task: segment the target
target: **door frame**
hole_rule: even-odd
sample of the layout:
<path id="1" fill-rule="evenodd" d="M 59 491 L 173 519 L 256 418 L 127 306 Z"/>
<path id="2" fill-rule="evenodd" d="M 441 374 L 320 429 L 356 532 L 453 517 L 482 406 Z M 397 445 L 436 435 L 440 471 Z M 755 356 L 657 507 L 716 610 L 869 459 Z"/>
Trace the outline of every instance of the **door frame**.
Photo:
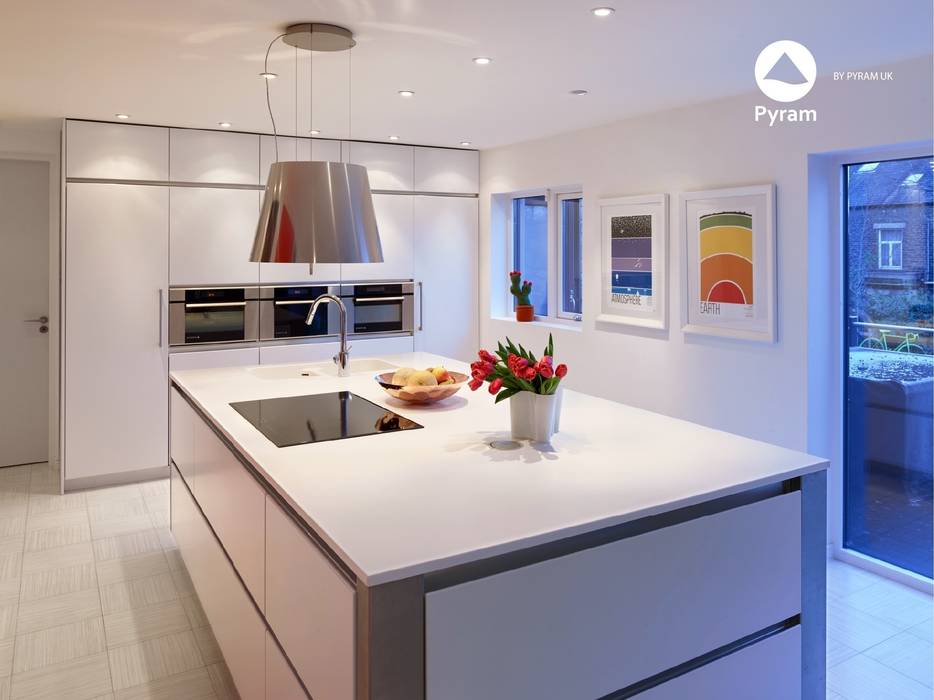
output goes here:
<path id="1" fill-rule="evenodd" d="M 808 211 L 809 215 L 808 274 L 809 291 L 808 376 L 808 449 L 811 453 L 828 455 L 831 463 L 828 493 L 828 550 L 834 558 L 930 594 L 934 593 L 934 581 L 916 573 L 844 547 L 844 488 L 845 386 L 843 374 L 845 365 L 843 341 L 845 334 L 846 231 L 844 166 L 848 164 L 929 156 L 934 148 L 933 141 L 921 141 L 890 146 L 863 148 L 808 156 Z"/>
<path id="2" fill-rule="evenodd" d="M 60 368 L 61 308 L 60 295 L 61 205 L 62 181 L 60 173 L 61 165 L 61 151 L 14 151 L 2 150 L 0 154 L 0 160 L 16 160 L 48 163 L 49 169 L 49 252 L 48 269 L 49 291 L 49 375 L 49 394 L 48 459 L 50 466 L 60 471 Z"/>

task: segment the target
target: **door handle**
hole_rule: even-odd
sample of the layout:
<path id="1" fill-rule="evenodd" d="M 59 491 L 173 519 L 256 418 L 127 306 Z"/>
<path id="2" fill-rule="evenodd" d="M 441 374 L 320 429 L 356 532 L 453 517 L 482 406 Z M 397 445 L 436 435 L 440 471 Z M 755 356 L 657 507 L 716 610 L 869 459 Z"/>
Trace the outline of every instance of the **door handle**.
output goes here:
<path id="1" fill-rule="evenodd" d="M 164 344 L 163 332 L 164 310 L 163 312 L 164 302 L 164 292 L 162 288 L 159 288 L 158 293 L 158 347 L 162 348 Z"/>
<path id="2" fill-rule="evenodd" d="M 44 325 L 49 322 L 49 316 L 41 316 L 34 319 L 25 319 L 24 322 L 31 323 L 38 323 Z"/>
<path id="3" fill-rule="evenodd" d="M 423 305 L 423 286 L 422 281 L 417 282 L 418 287 L 419 307 L 419 319 L 418 330 L 421 331 L 423 330 L 423 318 L 424 314 Z"/>

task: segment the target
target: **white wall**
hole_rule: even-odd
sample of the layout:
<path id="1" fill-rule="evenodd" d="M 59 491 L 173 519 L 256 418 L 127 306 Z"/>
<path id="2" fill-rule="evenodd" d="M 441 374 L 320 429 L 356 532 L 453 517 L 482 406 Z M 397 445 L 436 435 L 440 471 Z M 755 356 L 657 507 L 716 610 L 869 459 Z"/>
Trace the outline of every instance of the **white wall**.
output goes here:
<path id="1" fill-rule="evenodd" d="M 754 105 L 769 103 L 759 92 L 633 119 L 481 153 L 481 342 L 485 348 L 506 335 L 535 349 L 544 345 L 549 330 L 554 331 L 557 360 L 569 363 L 568 387 L 796 449 L 808 448 L 808 333 L 821 334 L 821 328 L 808 328 L 808 311 L 827 319 L 831 279 L 826 258 L 814 272 L 816 303 L 808 303 L 808 154 L 931 139 L 932 64 L 929 56 L 885 67 L 896 72 L 893 83 L 843 83 L 821 76 L 809 96 L 795 106 L 817 109 L 818 122 L 770 126 L 752 121 Z M 686 336 L 680 332 L 681 250 L 677 192 L 771 182 L 777 184 L 778 342 L 772 345 Z M 490 314 L 490 284 L 507 284 L 500 268 L 490 281 L 491 194 L 569 183 L 582 183 L 585 200 L 584 247 L 584 317 L 580 330 L 553 329 L 493 319 Z M 594 318 L 599 306 L 600 252 L 598 198 L 656 192 L 671 193 L 668 332 L 596 330 Z M 828 411 L 826 399 L 810 406 L 810 411 Z M 841 66 L 841 70 L 867 68 Z"/>

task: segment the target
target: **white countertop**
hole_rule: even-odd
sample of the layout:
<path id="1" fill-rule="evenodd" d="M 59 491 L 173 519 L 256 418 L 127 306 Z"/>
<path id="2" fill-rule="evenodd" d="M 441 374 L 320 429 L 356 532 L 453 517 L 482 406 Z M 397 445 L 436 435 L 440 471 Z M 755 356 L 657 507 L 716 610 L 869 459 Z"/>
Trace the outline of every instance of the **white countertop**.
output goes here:
<path id="1" fill-rule="evenodd" d="M 407 405 L 387 396 L 368 373 L 342 379 L 327 377 L 264 379 L 247 367 L 172 372 L 173 379 L 257 469 L 368 586 L 465 563 L 629 521 L 824 469 L 824 459 L 571 391 L 564 392 L 561 426 L 550 447 L 523 446 L 510 452 L 492 448 L 490 441 L 510 438 L 507 401 L 495 406 L 485 388 L 473 393 L 466 386 L 453 398 L 432 406 Z M 425 428 L 279 449 L 228 405 L 236 401 L 329 392 L 346 389 L 419 422 Z M 451 369 L 468 371 L 464 364 L 419 352 L 382 358 L 400 366 L 424 367 L 441 364 Z"/>

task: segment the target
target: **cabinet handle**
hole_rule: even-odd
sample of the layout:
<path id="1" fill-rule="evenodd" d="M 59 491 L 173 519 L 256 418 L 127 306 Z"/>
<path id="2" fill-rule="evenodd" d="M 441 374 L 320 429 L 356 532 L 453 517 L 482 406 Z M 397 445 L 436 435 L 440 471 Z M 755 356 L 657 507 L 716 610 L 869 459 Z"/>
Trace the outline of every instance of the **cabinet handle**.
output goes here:
<path id="1" fill-rule="evenodd" d="M 418 330 L 421 331 L 423 330 L 423 286 L 422 281 L 417 282 L 418 287 L 419 307 L 419 321 Z"/>
<path id="2" fill-rule="evenodd" d="M 158 347 L 162 348 L 164 344 L 163 330 L 164 312 L 164 292 L 162 288 L 158 288 Z"/>
<path id="3" fill-rule="evenodd" d="M 186 303 L 185 308 L 202 308 L 225 307 L 242 307 L 246 306 L 246 301 L 242 302 L 229 302 L 207 303 Z"/>
<path id="4" fill-rule="evenodd" d="M 406 298 L 403 296 L 387 296 L 383 297 L 355 297 L 354 300 L 355 303 L 365 302 L 379 302 L 398 301 L 402 301 Z"/>

